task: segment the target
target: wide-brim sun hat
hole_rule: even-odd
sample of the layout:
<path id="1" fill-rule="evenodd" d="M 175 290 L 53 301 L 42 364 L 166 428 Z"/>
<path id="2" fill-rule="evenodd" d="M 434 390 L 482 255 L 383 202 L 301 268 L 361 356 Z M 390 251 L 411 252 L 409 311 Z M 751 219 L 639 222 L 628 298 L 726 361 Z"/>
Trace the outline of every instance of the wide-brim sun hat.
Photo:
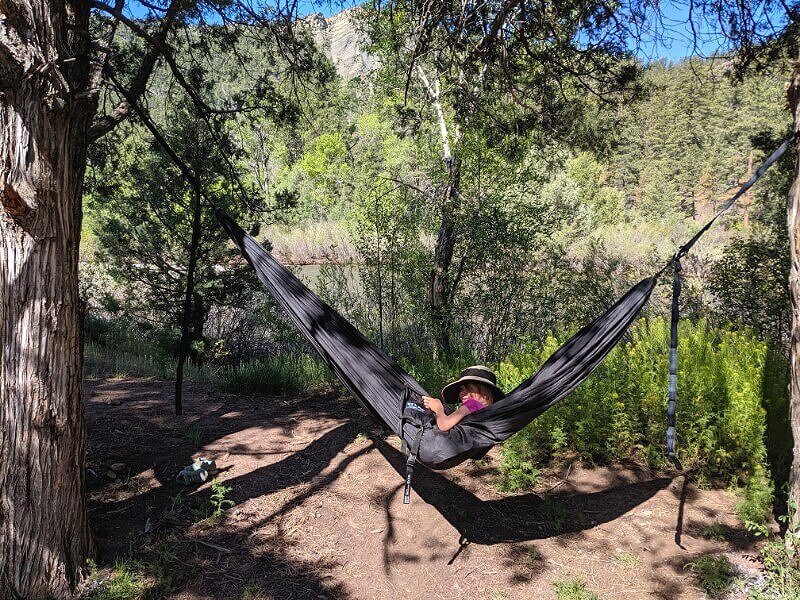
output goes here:
<path id="1" fill-rule="evenodd" d="M 458 390 L 462 384 L 470 382 L 480 383 L 488 387 L 491 391 L 495 402 L 503 398 L 505 394 L 496 384 L 497 378 L 493 371 L 487 367 L 482 365 L 475 365 L 464 369 L 461 373 L 460 378 L 446 385 L 442 390 L 442 397 L 445 402 L 449 404 L 453 404 L 458 402 Z"/>

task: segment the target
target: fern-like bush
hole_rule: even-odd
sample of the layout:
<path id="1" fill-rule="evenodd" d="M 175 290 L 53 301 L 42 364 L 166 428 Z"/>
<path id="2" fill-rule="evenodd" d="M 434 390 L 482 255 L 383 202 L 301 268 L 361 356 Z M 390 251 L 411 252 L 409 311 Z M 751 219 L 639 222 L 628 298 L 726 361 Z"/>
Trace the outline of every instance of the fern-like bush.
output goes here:
<path id="1" fill-rule="evenodd" d="M 569 450 L 592 462 L 607 463 L 626 458 L 638 458 L 655 468 L 668 467 L 664 446 L 667 402 L 669 322 L 661 317 L 640 321 L 631 329 L 629 341 L 618 345 L 592 376 L 563 401 L 546 412 L 503 445 L 504 464 L 513 470 L 520 465 L 540 465 L 559 452 Z M 677 440 L 678 454 L 685 467 L 695 469 L 706 482 L 713 479 L 733 484 L 743 484 L 769 475 L 764 437 L 766 423 L 764 406 L 775 401 L 764 396 L 785 388 L 785 383 L 770 381 L 784 371 L 766 368 L 767 346 L 750 332 L 712 328 L 702 320 L 695 323 L 683 321 L 680 326 L 677 420 Z M 508 391 L 537 369 L 563 341 L 550 337 L 541 345 L 528 345 L 523 351 L 510 355 L 496 366 L 501 386 Z M 512 473 L 506 473 L 506 481 L 523 480 Z"/>

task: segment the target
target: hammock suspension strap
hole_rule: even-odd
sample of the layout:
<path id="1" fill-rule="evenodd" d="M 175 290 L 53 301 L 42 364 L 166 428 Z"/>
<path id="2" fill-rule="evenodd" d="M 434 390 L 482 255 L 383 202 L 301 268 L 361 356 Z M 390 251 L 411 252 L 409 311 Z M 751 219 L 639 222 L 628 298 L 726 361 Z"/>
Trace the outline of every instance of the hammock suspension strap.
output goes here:
<path id="1" fill-rule="evenodd" d="M 673 264 L 674 268 L 673 288 L 670 331 L 670 351 L 669 384 L 668 398 L 666 443 L 668 455 L 676 469 L 683 471 L 682 466 L 676 457 L 675 448 L 675 413 L 677 394 L 677 357 L 679 310 L 679 299 L 681 291 L 681 273 L 682 269 L 680 259 L 676 257 Z"/>
<path id="2" fill-rule="evenodd" d="M 423 434 L 424 428 L 420 426 L 419 429 L 414 438 L 406 460 L 406 475 L 403 499 L 403 504 L 410 504 L 410 494 L 414 468 L 419 451 L 420 442 Z"/>

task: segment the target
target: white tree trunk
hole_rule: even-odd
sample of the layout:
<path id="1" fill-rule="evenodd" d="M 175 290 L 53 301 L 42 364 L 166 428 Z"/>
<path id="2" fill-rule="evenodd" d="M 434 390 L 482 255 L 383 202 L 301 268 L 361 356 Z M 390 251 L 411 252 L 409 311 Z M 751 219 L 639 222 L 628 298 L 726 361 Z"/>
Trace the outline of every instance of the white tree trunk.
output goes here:
<path id="1" fill-rule="evenodd" d="M 800 151 L 795 166 L 794 180 L 790 191 L 787 216 L 791 258 L 791 266 L 789 283 L 792 311 L 790 354 L 791 372 L 789 388 L 790 401 L 789 412 L 790 424 L 794 441 L 793 456 L 789 484 L 789 504 L 800 508 Z M 800 131 L 800 65 L 796 65 L 793 71 L 792 78 L 788 91 L 789 108 L 793 111 L 795 131 Z M 797 543 L 797 539 L 790 533 L 800 531 L 800 512 L 794 510 L 789 527 L 790 534 L 786 536 L 787 544 L 791 546 Z"/>

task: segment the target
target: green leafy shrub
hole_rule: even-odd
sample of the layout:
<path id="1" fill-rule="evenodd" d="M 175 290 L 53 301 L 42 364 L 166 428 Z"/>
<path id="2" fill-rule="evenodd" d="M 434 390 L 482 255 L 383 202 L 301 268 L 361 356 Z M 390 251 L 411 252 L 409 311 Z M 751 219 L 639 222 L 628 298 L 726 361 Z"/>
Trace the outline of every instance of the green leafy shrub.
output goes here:
<path id="1" fill-rule="evenodd" d="M 552 584 L 557 596 L 558 600 L 597 600 L 600 598 L 597 594 L 586 589 L 585 585 L 579 578 L 574 578 L 568 581 L 557 581 Z"/>
<path id="2" fill-rule="evenodd" d="M 731 532 L 729 528 L 723 524 L 719 523 L 715 523 L 705 526 L 701 531 L 701 535 L 706 538 L 718 541 L 725 541 L 729 536 Z"/>
<path id="3" fill-rule="evenodd" d="M 209 501 L 212 508 L 212 516 L 217 517 L 221 515 L 225 510 L 235 505 L 234 501 L 230 499 L 230 494 L 232 490 L 231 486 L 226 486 L 218 480 L 214 479 L 211 484 L 212 495 Z"/>
<path id="4" fill-rule="evenodd" d="M 501 465 L 501 474 L 497 484 L 502 491 L 512 492 L 534 487 L 538 482 L 540 472 L 530 460 L 525 460 L 517 453 L 504 453 Z"/>
<path id="5" fill-rule="evenodd" d="M 678 454 L 685 467 L 697 469 L 701 478 L 723 480 L 735 485 L 746 483 L 747 517 L 751 522 L 762 522 L 772 496 L 764 442 L 765 411 L 762 407 L 764 392 L 777 386 L 769 379 L 785 371 L 767 368 L 767 347 L 750 332 L 711 328 L 702 320 L 695 323 L 683 321 L 680 326 L 677 420 Z M 669 466 L 664 452 L 665 414 L 667 403 L 669 321 L 660 317 L 636 322 L 630 333 L 629 341 L 616 347 L 594 374 L 563 401 L 544 413 L 503 445 L 503 476 L 509 481 L 519 481 L 519 472 L 536 468 L 560 451 L 569 450 L 592 462 L 605 463 L 626 458 L 641 458 L 655 469 Z M 535 371 L 562 342 L 551 336 L 542 344 L 529 344 L 523 351 L 510 355 L 496 367 L 501 388 L 510 390 Z"/>
<path id="6" fill-rule="evenodd" d="M 746 484 L 740 491 L 740 499 L 736 506 L 737 517 L 751 533 L 761 536 L 766 536 L 770 533 L 767 527 L 767 520 L 769 516 L 773 498 L 773 487 L 761 468 L 757 468 L 755 473 L 749 478 Z"/>
<path id="7" fill-rule="evenodd" d="M 749 600 L 800 600 L 800 562 L 797 556 L 790 554 L 783 540 L 777 539 L 766 544 L 760 552 L 764 564 L 765 578 L 764 583 L 749 592 Z"/>
<path id="8" fill-rule="evenodd" d="M 687 563 L 686 568 L 692 571 L 698 576 L 701 586 L 707 593 L 713 597 L 720 597 L 732 590 L 737 579 L 735 570 L 729 559 L 723 555 L 708 555 L 701 557 L 694 561 Z"/>

